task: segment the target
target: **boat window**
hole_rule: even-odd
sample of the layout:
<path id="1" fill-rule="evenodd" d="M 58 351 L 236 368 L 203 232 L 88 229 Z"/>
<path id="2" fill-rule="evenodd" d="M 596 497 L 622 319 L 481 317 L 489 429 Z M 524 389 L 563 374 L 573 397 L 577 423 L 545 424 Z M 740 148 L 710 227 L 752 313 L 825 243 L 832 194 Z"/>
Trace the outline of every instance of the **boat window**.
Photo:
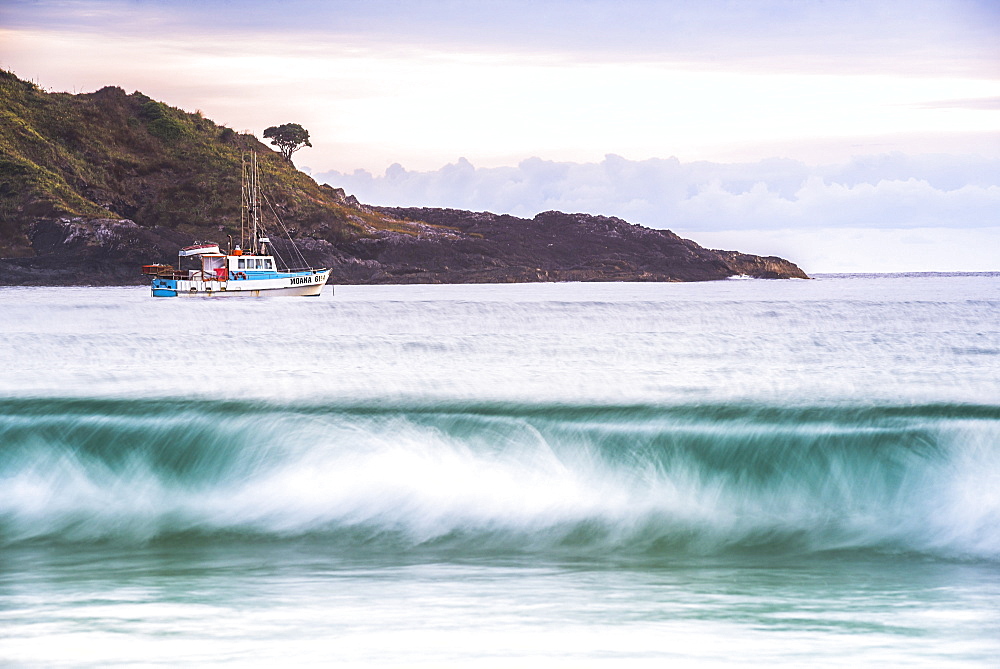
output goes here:
<path id="1" fill-rule="evenodd" d="M 255 261 L 256 269 L 262 269 L 262 260 L 260 259 L 256 259 Z"/>
<path id="2" fill-rule="evenodd" d="M 264 262 L 265 266 L 265 269 L 272 269 L 272 260 L 267 258 Z"/>
<path id="3" fill-rule="evenodd" d="M 238 269 L 245 269 L 245 259 L 239 259 L 238 262 Z"/>

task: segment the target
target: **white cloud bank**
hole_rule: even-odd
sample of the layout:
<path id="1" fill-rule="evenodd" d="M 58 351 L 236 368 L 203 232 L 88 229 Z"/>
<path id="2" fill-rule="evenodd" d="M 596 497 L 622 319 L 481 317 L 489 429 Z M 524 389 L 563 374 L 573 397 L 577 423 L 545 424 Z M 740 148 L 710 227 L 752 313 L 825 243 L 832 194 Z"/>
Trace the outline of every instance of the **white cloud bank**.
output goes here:
<path id="1" fill-rule="evenodd" d="M 611 215 L 655 228 L 670 228 L 705 245 L 788 257 L 812 272 L 861 271 L 1000 271 L 1000 159 L 947 155 L 914 156 L 891 154 L 856 158 L 838 165 L 812 166 L 793 160 L 775 159 L 739 164 L 700 162 L 683 163 L 675 158 L 632 161 L 611 154 L 599 163 L 573 163 L 528 159 L 515 167 L 477 168 L 463 158 L 436 171 L 408 171 L 396 163 L 379 176 L 363 170 L 350 173 L 329 172 L 315 175 L 318 181 L 345 188 L 364 202 L 390 206 L 429 206 L 491 211 L 529 217 L 545 209 Z"/>
<path id="2" fill-rule="evenodd" d="M 634 159 L 675 154 L 683 160 L 742 161 L 780 155 L 815 163 L 843 160 L 854 154 L 899 150 L 909 154 L 980 152 L 1000 158 L 1000 10 L 996 0 L 740 0 L 505 0 L 501 2 L 442 2 L 438 0 L 141 0 L 0 0 L 0 65 L 48 89 L 81 92 L 116 84 L 188 110 L 198 109 L 218 123 L 253 132 L 284 122 L 300 123 L 310 131 L 313 147 L 296 157 L 321 170 L 381 169 L 397 160 L 412 169 L 431 170 L 461 155 L 481 167 L 505 166 L 532 155 L 560 161 L 593 162 L 610 153 Z"/>

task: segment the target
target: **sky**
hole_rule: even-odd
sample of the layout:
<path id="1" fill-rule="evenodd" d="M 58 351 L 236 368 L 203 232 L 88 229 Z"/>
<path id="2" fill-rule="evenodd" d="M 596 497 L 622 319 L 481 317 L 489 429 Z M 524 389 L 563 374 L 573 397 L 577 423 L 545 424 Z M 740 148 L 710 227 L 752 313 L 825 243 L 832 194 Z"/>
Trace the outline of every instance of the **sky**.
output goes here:
<path id="1" fill-rule="evenodd" d="M 0 66 L 53 91 L 88 92 L 114 84 L 259 135 L 268 126 L 295 121 L 310 130 L 312 145 L 294 156 L 300 168 L 373 204 L 458 207 L 528 216 L 549 209 L 619 216 L 631 222 L 673 230 L 707 246 L 787 256 L 809 272 L 1000 270 L 1000 0 L 704 0 L 697 2 L 634 0 L 352 0 L 265 2 L 258 0 L 0 0 Z"/>

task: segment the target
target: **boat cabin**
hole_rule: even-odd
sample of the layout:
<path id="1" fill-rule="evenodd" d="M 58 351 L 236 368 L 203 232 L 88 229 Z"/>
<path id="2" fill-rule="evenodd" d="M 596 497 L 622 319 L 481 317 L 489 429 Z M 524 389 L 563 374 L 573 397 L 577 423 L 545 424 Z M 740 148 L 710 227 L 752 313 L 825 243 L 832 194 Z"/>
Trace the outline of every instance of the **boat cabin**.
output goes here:
<path id="1" fill-rule="evenodd" d="M 238 250 L 229 255 L 218 253 L 207 253 L 197 254 L 201 261 L 199 269 L 189 269 L 187 278 L 194 280 L 217 280 L 221 281 L 246 279 L 248 271 L 256 274 L 271 273 L 277 269 L 273 256 L 242 256 Z"/>
<path id="2" fill-rule="evenodd" d="M 238 247 L 229 253 L 222 252 L 217 244 L 203 244 L 184 248 L 179 252 L 177 269 L 167 265 L 148 265 L 143 268 L 144 273 L 156 275 L 163 278 L 182 279 L 197 281 L 223 281 L 248 279 L 248 273 L 256 274 L 258 278 L 268 278 L 264 275 L 278 271 L 273 255 L 245 255 Z"/>

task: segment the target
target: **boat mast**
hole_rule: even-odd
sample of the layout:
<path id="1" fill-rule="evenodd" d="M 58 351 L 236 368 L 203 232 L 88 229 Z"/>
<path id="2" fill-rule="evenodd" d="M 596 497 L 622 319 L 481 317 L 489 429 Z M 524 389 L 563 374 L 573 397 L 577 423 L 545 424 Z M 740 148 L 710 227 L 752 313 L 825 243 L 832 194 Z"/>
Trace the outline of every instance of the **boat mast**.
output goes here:
<path id="1" fill-rule="evenodd" d="M 250 172 L 251 182 L 250 186 L 251 190 L 251 202 L 252 248 L 254 256 L 260 254 L 259 243 L 258 244 L 260 222 L 259 197 L 259 175 L 256 152 L 251 152 L 251 168 Z"/>
<path id="2" fill-rule="evenodd" d="M 241 154 L 241 204 L 240 208 L 241 218 L 240 248 L 248 250 L 246 242 L 248 203 L 249 194 L 248 193 L 246 154 Z"/>
<path id="3" fill-rule="evenodd" d="M 256 255 L 260 253 L 259 242 L 260 229 L 259 186 L 259 173 L 256 152 L 251 152 L 249 158 L 243 156 L 241 187 L 242 192 L 241 223 L 241 247 L 245 248 L 250 254 Z"/>

